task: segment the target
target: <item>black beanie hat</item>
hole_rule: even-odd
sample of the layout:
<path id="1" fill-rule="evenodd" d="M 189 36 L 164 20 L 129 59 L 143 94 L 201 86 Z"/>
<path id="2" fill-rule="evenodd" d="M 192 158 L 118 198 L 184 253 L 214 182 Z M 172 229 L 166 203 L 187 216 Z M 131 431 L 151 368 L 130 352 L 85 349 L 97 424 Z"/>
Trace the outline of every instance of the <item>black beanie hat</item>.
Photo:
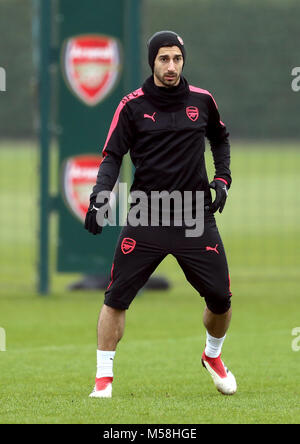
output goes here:
<path id="1" fill-rule="evenodd" d="M 154 34 L 148 41 L 148 61 L 153 73 L 154 67 L 154 62 L 158 52 L 161 47 L 167 47 L 175 46 L 179 47 L 182 53 L 183 59 L 183 66 L 185 62 L 186 53 L 185 52 L 184 43 L 181 37 L 177 33 L 170 31 L 161 31 Z"/>

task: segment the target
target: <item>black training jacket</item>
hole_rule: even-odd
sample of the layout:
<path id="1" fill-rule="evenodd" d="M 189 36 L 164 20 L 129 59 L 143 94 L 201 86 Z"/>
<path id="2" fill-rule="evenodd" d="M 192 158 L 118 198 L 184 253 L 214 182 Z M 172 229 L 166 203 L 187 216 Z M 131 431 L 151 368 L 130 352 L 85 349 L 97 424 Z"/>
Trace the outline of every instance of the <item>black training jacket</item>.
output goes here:
<path id="1" fill-rule="evenodd" d="M 189 85 L 182 76 L 179 87 L 169 89 L 158 87 L 154 85 L 153 77 L 149 77 L 142 87 L 124 97 L 115 112 L 103 150 L 103 160 L 100 166 L 96 184 L 91 195 L 91 201 L 95 200 L 98 192 L 105 190 L 112 190 L 117 180 L 123 156 L 129 151 L 135 169 L 134 180 L 130 191 L 138 190 L 143 191 L 150 195 L 150 191 L 192 191 L 201 190 L 205 192 L 205 204 L 211 203 L 211 196 L 204 158 L 205 146 L 205 137 L 209 140 L 213 156 L 215 168 L 215 178 L 220 178 L 227 182 L 229 188 L 231 184 L 229 135 L 224 124 L 221 120 L 215 100 L 208 91 Z"/>

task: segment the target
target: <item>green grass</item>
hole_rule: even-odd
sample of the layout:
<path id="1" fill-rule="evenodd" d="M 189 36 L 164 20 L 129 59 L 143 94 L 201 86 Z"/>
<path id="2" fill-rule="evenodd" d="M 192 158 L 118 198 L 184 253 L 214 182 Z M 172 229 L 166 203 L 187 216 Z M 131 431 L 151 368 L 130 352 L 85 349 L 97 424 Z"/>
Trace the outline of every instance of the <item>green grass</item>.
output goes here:
<path id="1" fill-rule="evenodd" d="M 0 265 L 0 326 L 5 328 L 7 337 L 6 352 L 0 352 L 1 383 L 1 406 L 0 423 L 57 423 L 140 424 L 264 423 L 300 423 L 299 385 L 300 370 L 300 352 L 291 351 L 292 329 L 299 326 L 300 236 L 299 173 L 300 150 L 291 144 L 277 145 L 233 144 L 232 168 L 234 181 L 223 215 L 216 216 L 229 259 L 233 297 L 233 319 L 223 350 L 224 361 L 233 370 L 238 382 L 238 393 L 232 397 L 223 397 L 215 389 L 209 376 L 201 366 L 200 359 L 205 339 L 202 317 L 204 302 L 186 282 L 173 257 L 168 257 L 156 272 L 167 276 L 173 286 L 169 292 L 144 292 L 136 298 L 127 314 L 125 336 L 119 345 L 115 360 L 113 398 L 109 400 L 88 399 L 95 375 L 96 353 L 96 322 L 103 299 L 103 292 L 68 292 L 65 286 L 79 276 L 52 274 L 52 292 L 50 297 L 42 298 L 36 294 L 37 226 L 37 151 L 31 143 L 21 144 L 8 142 L 0 145 L 1 260 Z M 54 234 L 52 238 L 52 253 L 56 252 Z"/>

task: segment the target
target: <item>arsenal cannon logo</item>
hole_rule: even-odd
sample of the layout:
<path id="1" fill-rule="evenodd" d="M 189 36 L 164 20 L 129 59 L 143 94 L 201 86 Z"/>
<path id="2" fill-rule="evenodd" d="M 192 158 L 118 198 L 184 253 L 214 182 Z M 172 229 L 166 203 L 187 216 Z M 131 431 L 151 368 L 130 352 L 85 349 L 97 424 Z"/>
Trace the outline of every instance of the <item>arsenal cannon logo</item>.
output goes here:
<path id="1" fill-rule="evenodd" d="M 136 245 L 136 241 L 134 239 L 128 238 L 124 238 L 122 241 L 121 245 L 121 249 L 123 253 L 123 254 L 127 254 L 131 253 L 134 249 Z"/>
<path id="2" fill-rule="evenodd" d="M 94 106 L 103 100 L 110 92 L 116 84 L 121 70 L 120 59 L 120 48 L 116 39 L 108 36 L 100 35 L 82 35 L 69 38 L 65 43 L 63 49 L 63 71 L 66 82 L 74 94 L 87 105 Z"/>
<path id="3" fill-rule="evenodd" d="M 98 155 L 94 155 L 85 155 L 75 156 L 67 159 L 64 165 L 63 172 L 63 195 L 67 205 L 71 211 L 79 220 L 84 221 L 89 204 L 89 198 L 92 188 L 96 182 L 97 175 L 99 167 L 102 161 L 102 157 Z"/>
<path id="4" fill-rule="evenodd" d="M 186 113 L 189 119 L 193 121 L 193 122 L 197 120 L 199 116 L 199 111 L 197 107 L 195 106 L 190 106 L 186 108 Z"/>
<path id="5" fill-rule="evenodd" d="M 67 206 L 71 211 L 80 221 L 84 221 L 90 202 L 89 198 L 92 190 L 96 182 L 99 166 L 103 160 L 102 156 L 91 154 L 87 154 L 67 158 L 63 165 L 62 176 L 62 192 L 64 200 Z M 117 180 L 109 201 L 112 212 L 116 211 L 116 197 L 118 189 L 119 180 Z"/>

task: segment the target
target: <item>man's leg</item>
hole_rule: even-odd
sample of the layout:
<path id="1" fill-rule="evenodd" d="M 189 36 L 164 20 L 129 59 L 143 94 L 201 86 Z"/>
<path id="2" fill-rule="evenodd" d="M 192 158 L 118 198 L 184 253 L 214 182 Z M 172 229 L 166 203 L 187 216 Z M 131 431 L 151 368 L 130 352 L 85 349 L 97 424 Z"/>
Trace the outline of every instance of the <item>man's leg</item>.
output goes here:
<path id="1" fill-rule="evenodd" d="M 222 314 L 216 314 L 211 311 L 207 306 L 204 311 L 203 318 L 203 322 L 206 329 L 206 339 L 205 356 L 212 358 L 217 358 L 220 356 L 223 343 L 225 339 L 227 330 L 228 330 L 231 318 L 232 311 L 230 306 L 229 310 Z"/>
<path id="2" fill-rule="evenodd" d="M 225 366 L 221 358 L 221 351 L 231 319 L 232 311 L 231 307 L 224 314 L 215 314 L 206 306 L 203 316 L 203 322 L 206 329 L 206 344 L 205 349 L 202 355 L 202 364 L 207 369 L 211 376 L 217 389 L 223 394 L 227 395 L 231 395 L 235 393 L 237 389 L 236 381 L 234 376 Z"/>
<path id="3" fill-rule="evenodd" d="M 118 343 L 123 336 L 125 325 L 125 316 L 126 310 L 121 310 L 110 307 L 104 304 L 101 310 L 99 317 L 97 329 L 98 339 L 98 350 L 109 351 L 115 351 Z"/>
<path id="4" fill-rule="evenodd" d="M 125 316 L 126 312 L 138 291 L 143 287 L 156 268 L 167 254 L 161 246 L 162 241 L 166 238 L 164 231 L 162 234 L 159 226 L 155 231 L 148 227 L 139 227 L 133 228 L 129 226 L 123 228 L 116 249 L 111 274 L 111 281 L 105 293 L 105 300 L 99 316 L 98 327 L 97 366 L 96 382 L 94 390 L 89 397 L 112 397 L 113 363 L 117 346 L 123 335 L 125 324 Z"/>
<path id="5" fill-rule="evenodd" d="M 113 371 L 113 364 L 117 345 L 123 336 L 125 325 L 125 310 L 117 309 L 108 306 L 104 304 L 100 312 L 97 328 L 98 343 L 97 354 L 97 368 L 95 390 L 91 393 L 90 397 L 111 397 L 112 393 Z"/>
<path id="6" fill-rule="evenodd" d="M 215 314 L 210 310 L 206 307 L 204 311 L 203 318 L 203 322 L 205 327 L 207 331 L 212 337 L 219 338 L 223 338 L 228 330 L 230 323 L 232 314 L 232 310 L 231 308 L 223 314 Z"/>
<path id="7" fill-rule="evenodd" d="M 236 384 L 234 376 L 227 370 L 220 357 L 222 347 L 231 319 L 231 300 L 230 281 L 227 260 L 222 242 L 214 220 L 205 222 L 205 230 L 203 236 L 196 238 L 186 238 L 178 239 L 176 253 L 175 257 L 183 270 L 187 279 L 205 300 L 206 304 L 203 317 L 204 325 L 206 329 L 206 342 L 205 349 L 202 356 L 202 363 L 211 375 L 218 390 L 224 394 L 233 394 L 236 390 Z"/>

